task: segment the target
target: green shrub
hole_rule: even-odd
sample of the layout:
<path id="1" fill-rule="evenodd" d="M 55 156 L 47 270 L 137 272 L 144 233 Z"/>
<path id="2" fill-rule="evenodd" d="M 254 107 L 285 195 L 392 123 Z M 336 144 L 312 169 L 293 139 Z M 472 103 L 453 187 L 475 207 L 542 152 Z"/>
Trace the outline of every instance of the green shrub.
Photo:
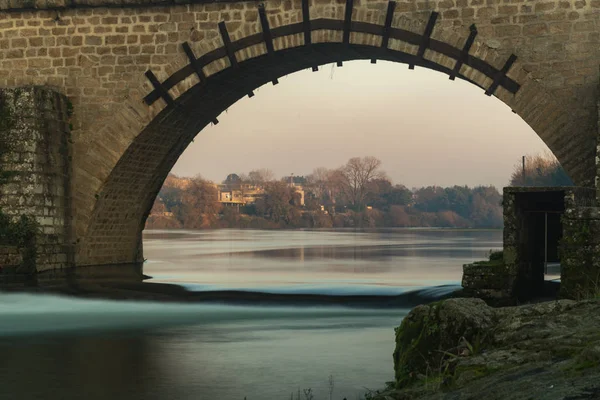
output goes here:
<path id="1" fill-rule="evenodd" d="M 489 260 L 492 261 L 499 261 L 503 260 L 503 252 L 502 250 L 498 251 L 494 251 L 490 250 L 489 256 Z"/>

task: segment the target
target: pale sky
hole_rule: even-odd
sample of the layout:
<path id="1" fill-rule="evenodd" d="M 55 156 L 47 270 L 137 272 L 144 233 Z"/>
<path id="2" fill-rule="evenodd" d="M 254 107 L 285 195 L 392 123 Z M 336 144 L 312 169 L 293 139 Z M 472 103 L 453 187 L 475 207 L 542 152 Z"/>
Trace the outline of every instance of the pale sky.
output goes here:
<path id="1" fill-rule="evenodd" d="M 222 181 L 230 173 L 246 173 L 252 169 L 269 168 L 278 176 L 308 174 L 316 167 L 336 168 L 352 157 L 372 155 L 382 160 L 382 167 L 393 181 L 411 187 L 434 185 L 494 185 L 500 188 L 506 185 L 514 167 L 524 155 L 548 151 L 546 146 L 528 125 L 497 98 L 485 96 L 483 90 L 463 80 L 450 81 L 446 75 L 419 67 L 412 71 L 404 64 L 379 61 L 374 65 L 367 61 L 344 62 L 343 67 L 322 66 L 318 72 L 304 70 L 282 78 L 276 87 L 269 84 L 257 89 L 253 98 L 244 97 L 219 117 L 219 125 L 208 127 L 201 131 L 179 159 L 172 172 L 182 176 L 200 175 L 214 181 Z"/>

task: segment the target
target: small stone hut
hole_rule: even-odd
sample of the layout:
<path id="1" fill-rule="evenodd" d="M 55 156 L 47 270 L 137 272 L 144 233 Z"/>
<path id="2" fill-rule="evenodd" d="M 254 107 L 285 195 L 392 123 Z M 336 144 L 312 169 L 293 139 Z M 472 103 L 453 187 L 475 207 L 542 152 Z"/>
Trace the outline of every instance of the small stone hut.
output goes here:
<path id="1" fill-rule="evenodd" d="M 490 303 L 498 305 L 509 305 L 547 296 L 545 280 L 560 279 L 560 297 L 579 299 L 600 295 L 600 208 L 596 207 L 596 192 L 594 188 L 571 187 L 506 187 L 503 191 L 504 224 L 502 257 L 483 262 L 463 265 L 463 282 L 464 294 L 483 298 Z"/>

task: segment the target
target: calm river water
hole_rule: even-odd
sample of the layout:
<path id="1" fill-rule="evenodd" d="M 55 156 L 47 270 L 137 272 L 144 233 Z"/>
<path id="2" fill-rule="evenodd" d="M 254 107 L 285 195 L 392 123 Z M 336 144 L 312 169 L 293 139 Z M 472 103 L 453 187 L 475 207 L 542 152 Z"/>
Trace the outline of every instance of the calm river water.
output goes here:
<path id="1" fill-rule="evenodd" d="M 287 399 L 299 389 L 312 388 L 316 400 L 329 399 L 328 376 L 334 376 L 333 399 L 357 399 L 367 388 L 378 389 L 393 377 L 392 360 L 394 331 L 409 308 L 371 309 L 336 306 L 280 306 L 205 304 L 169 304 L 88 300 L 18 294 L 0 294 L 0 399 L 185 399 L 254 400 Z M 480 231 L 403 229 L 371 232 L 337 231 L 253 231 L 227 230 L 205 231 L 148 231 L 144 233 L 145 273 L 153 277 L 150 282 L 178 283 L 192 290 L 214 290 L 229 289 L 288 294 L 312 293 L 334 295 L 391 295 L 418 290 L 433 296 L 453 290 L 452 286 L 422 290 L 434 286 L 460 284 L 462 263 L 484 258 L 489 250 L 501 247 L 502 231 Z"/>

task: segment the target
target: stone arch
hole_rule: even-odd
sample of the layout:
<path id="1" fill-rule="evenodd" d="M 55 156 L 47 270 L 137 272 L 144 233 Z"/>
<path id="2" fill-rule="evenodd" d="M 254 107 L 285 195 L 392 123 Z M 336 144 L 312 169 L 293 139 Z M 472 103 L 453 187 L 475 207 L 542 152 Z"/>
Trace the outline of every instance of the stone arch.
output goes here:
<path id="1" fill-rule="evenodd" d="M 392 14 L 390 29 L 384 28 L 389 17 L 385 3 L 379 3 L 373 8 L 352 9 L 352 0 L 345 5 L 340 3 L 310 6 L 309 34 L 301 12 L 267 12 L 274 52 L 269 52 L 264 26 L 257 22 L 238 28 L 230 35 L 231 43 L 219 37 L 193 43 L 190 48 L 196 61 L 192 62 L 183 48 L 173 62 L 155 76 L 148 74 L 153 83 L 141 82 L 139 88 L 132 90 L 112 125 L 99 128 L 99 141 L 109 139 L 119 142 L 123 152 L 110 155 L 103 176 L 94 173 L 92 164 L 79 170 L 82 174 L 98 181 L 98 193 L 81 193 L 82 202 L 75 207 L 77 236 L 81 238 L 76 255 L 76 265 L 94 265 L 138 262 L 142 260 L 141 235 L 144 223 L 156 195 L 171 168 L 192 139 L 207 125 L 214 121 L 222 111 L 258 87 L 287 74 L 328 63 L 359 59 L 384 59 L 437 70 L 466 80 L 492 93 L 526 121 L 554 153 L 574 180 L 581 185 L 591 185 L 590 171 L 594 168 L 595 141 L 578 133 L 578 120 L 564 110 L 575 109 L 576 105 L 557 98 L 532 77 L 518 59 L 508 66 L 506 55 L 475 39 L 466 57 L 462 52 L 471 32 L 464 26 L 455 27 L 452 21 L 442 18 L 426 36 L 432 13 L 428 10 L 415 14 L 418 18 L 408 18 L 403 14 Z M 389 40 L 385 49 L 380 48 L 387 34 Z M 462 64 L 457 71 L 453 71 L 459 60 Z M 301 7 L 303 3 L 295 2 L 292 7 Z M 139 104 L 142 96 L 147 104 Z M 348 4 L 353 12 L 346 12 Z"/>

